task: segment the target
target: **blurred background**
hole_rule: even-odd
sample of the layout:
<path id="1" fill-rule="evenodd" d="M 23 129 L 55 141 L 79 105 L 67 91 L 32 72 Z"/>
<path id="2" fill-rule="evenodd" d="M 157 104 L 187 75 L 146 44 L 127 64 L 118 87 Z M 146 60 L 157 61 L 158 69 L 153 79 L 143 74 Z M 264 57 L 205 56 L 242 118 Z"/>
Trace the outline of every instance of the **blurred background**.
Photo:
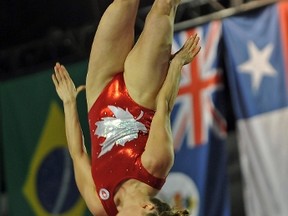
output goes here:
<path id="1" fill-rule="evenodd" d="M 60 190 L 61 185 L 54 186 L 51 182 L 63 181 L 62 177 L 53 179 L 48 176 L 61 176 L 67 166 L 72 165 L 60 158 L 68 158 L 65 152 L 58 152 L 58 148 L 65 146 L 65 135 L 57 135 L 59 131 L 63 131 L 63 118 L 61 104 L 50 82 L 50 76 L 55 62 L 59 61 L 66 64 L 77 84 L 85 82 L 85 72 L 94 35 L 101 17 L 111 0 L 84 0 L 80 1 L 68 0 L 57 1 L 53 0 L 25 0 L 1 0 L 0 5 L 0 64 L 1 106 L 0 181 L 1 187 L 0 216 L 53 215 L 90 215 L 77 194 L 74 182 L 68 184 L 71 191 L 65 193 L 69 200 L 64 201 L 57 207 L 56 201 L 60 199 L 58 195 L 47 195 L 53 190 Z M 282 1 L 270 0 L 183 0 L 179 6 L 175 20 L 175 47 L 183 42 L 182 38 L 191 31 L 200 31 L 208 51 L 202 51 L 208 55 L 210 46 L 221 57 L 210 65 L 226 68 L 221 79 L 226 89 L 224 93 L 211 95 L 213 104 L 219 108 L 213 115 L 225 119 L 225 136 L 219 135 L 221 139 L 208 134 L 207 149 L 203 150 L 199 146 L 196 153 L 190 149 L 177 150 L 178 158 L 172 173 L 182 172 L 196 179 L 191 190 L 194 195 L 186 199 L 184 207 L 191 206 L 193 216 L 253 216 L 273 216 L 268 211 L 263 214 L 247 204 L 249 199 L 245 200 L 243 169 L 240 165 L 239 136 L 246 133 L 240 131 L 239 120 L 246 118 L 244 113 L 254 112 L 249 104 L 244 108 L 237 101 L 246 97 L 230 86 L 237 86 L 237 78 L 226 74 L 230 70 L 233 54 L 243 60 L 242 41 L 238 26 L 243 27 L 245 33 L 251 33 L 244 41 L 256 40 L 251 30 L 265 25 L 270 22 L 267 18 L 262 18 L 269 8 L 282 6 Z M 146 16 L 154 0 L 141 1 L 135 27 L 136 37 L 140 34 L 143 28 Z M 275 83 L 277 92 L 266 97 L 265 102 L 281 92 L 281 98 L 276 103 L 280 108 L 287 107 L 287 83 Z M 222 28 L 227 38 L 232 31 L 241 39 L 225 42 L 215 29 L 219 25 L 213 21 L 226 20 L 227 28 Z M 281 190 L 274 194 L 271 186 L 271 199 L 261 201 L 271 209 L 279 209 L 279 216 L 287 215 L 287 208 L 278 203 L 271 207 L 273 199 Z M 193 170 L 204 169 L 210 170 L 199 179 L 189 172 L 190 157 L 200 158 L 200 162 L 193 165 Z M 89 141 L 86 107 L 82 105 L 79 110 L 88 145 Z M 50 143 L 55 143 L 55 149 L 49 150 L 54 153 L 47 155 L 44 161 L 37 162 Z M 244 154 L 242 160 L 245 171 L 256 172 Z M 274 45 L 281 53 L 288 49 L 287 43 Z M 177 114 L 181 108 L 179 104 L 172 116 L 177 129 Z M 262 51 L 269 56 L 269 48 L 265 49 L 266 42 L 259 42 Z M 276 20 L 267 34 L 275 31 L 276 26 L 280 26 L 280 20 Z M 274 141 L 272 137 L 269 143 L 288 143 L 286 139 Z M 57 171 L 52 171 L 46 167 L 52 166 L 63 167 Z M 85 105 L 85 96 L 81 95 L 78 102 Z M 287 169 L 280 162 L 279 167 L 287 174 Z M 183 178 L 176 175 L 168 183 Z M 256 159 L 269 160 L 267 154 Z M 214 153 L 215 155 L 203 162 L 203 158 Z M 279 33 L 288 42 L 287 33 Z M 276 68 L 276 72 L 280 70 L 287 76 L 288 71 Z M 276 35 L 273 41 L 279 42 L 280 35 Z M 260 184 L 266 186 L 270 184 L 270 179 L 265 182 Z M 265 33 L 261 30 L 258 36 L 259 40 Z M 181 142 L 186 143 L 189 136 L 185 136 Z M 230 28 L 231 20 L 238 25 Z M 216 179 L 216 173 L 222 173 L 220 179 Z M 281 64 L 285 65 L 288 60 L 286 56 Z M 175 192 L 175 203 L 180 196 Z M 281 31 L 287 30 L 287 21 Z M 216 147 L 208 143 L 221 143 Z M 214 30 L 210 34 L 210 23 Z M 250 27 L 243 22 L 253 23 Z M 283 82 L 288 78 L 280 77 Z M 259 197 L 268 195 L 263 192 Z M 256 192 L 257 185 L 252 184 Z M 287 192 L 287 185 L 282 189 Z M 254 149 L 257 154 L 262 151 Z M 285 9 L 279 9 L 282 14 Z M 261 19 L 261 25 L 256 23 Z M 44 190 L 39 193 L 39 187 Z M 259 170 L 265 169 L 260 165 Z M 252 180 L 247 178 L 248 184 Z M 159 194 L 165 198 L 166 194 Z M 213 41 L 214 37 L 220 40 Z M 184 163 L 187 167 L 182 169 Z M 234 44 L 229 49 L 230 43 Z M 78 71 L 83 71 L 82 76 Z M 210 61 L 208 57 L 204 61 Z M 273 125 L 277 128 L 277 122 Z"/>

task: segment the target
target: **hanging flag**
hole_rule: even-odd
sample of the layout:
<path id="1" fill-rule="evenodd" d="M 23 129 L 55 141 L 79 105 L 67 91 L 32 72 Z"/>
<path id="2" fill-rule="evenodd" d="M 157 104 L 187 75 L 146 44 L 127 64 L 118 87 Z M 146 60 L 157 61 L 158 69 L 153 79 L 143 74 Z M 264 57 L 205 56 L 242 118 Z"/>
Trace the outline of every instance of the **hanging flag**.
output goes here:
<path id="1" fill-rule="evenodd" d="M 200 27 L 175 34 L 173 47 L 174 51 L 178 50 L 184 43 L 188 37 L 197 32 L 201 40 L 201 50 L 196 59 L 190 64 L 183 68 L 179 92 L 171 117 L 172 127 L 176 152 L 175 163 L 169 176 L 159 197 L 181 208 L 188 208 L 192 216 L 230 216 L 227 186 L 228 182 L 226 171 L 226 160 L 227 156 L 225 139 L 227 131 L 225 97 L 223 79 L 223 74 L 220 55 L 220 49 L 221 45 L 220 41 L 222 29 L 222 25 L 220 21 L 215 21 Z"/>
<path id="2" fill-rule="evenodd" d="M 64 118 L 62 104 L 57 95 L 51 77 L 53 69 L 48 72 L 38 73 L 39 74 L 5 82 L 1 84 L 1 108 L 4 164 L 5 168 L 5 180 L 7 187 L 9 216 L 28 215 L 39 215 L 43 216 L 56 215 L 62 216 L 81 215 L 85 215 L 87 211 L 85 204 L 79 193 L 75 183 L 72 162 L 68 152 L 65 133 Z M 81 79 L 79 71 L 83 71 L 82 76 L 85 72 L 84 64 L 79 64 L 70 69 L 77 72 L 77 84 Z M 86 113 L 88 112 L 81 107 L 81 112 Z M 81 103 L 86 104 L 83 99 Z"/>
<path id="3" fill-rule="evenodd" d="M 288 60 L 287 45 L 288 37 L 287 39 L 288 12 L 287 1 L 269 6 L 237 16 L 229 17 L 223 21 L 223 40 L 227 49 L 226 52 L 227 74 L 231 91 L 234 111 L 237 119 L 237 128 L 240 153 L 241 165 L 244 178 L 244 199 L 246 212 L 248 216 L 288 216 L 288 207 L 287 203 L 288 197 L 288 170 L 287 166 L 288 162 L 288 119 L 287 66 Z"/>

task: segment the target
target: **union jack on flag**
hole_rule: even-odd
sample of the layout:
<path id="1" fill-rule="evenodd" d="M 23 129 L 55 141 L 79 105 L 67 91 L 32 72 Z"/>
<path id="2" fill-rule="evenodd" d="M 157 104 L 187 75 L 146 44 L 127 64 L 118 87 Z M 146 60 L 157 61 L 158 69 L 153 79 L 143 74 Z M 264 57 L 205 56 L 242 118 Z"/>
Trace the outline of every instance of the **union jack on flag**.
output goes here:
<path id="1" fill-rule="evenodd" d="M 180 149 L 183 142 L 184 137 L 187 136 L 187 144 L 190 148 L 207 143 L 209 137 L 208 132 L 210 128 L 219 136 L 225 137 L 226 133 L 226 121 L 215 105 L 213 97 L 215 97 L 214 93 L 223 89 L 223 80 L 222 71 L 219 65 L 217 56 L 221 34 L 221 29 L 222 25 L 220 21 L 215 21 L 206 26 L 202 26 L 198 28 L 174 34 L 172 50 L 176 52 L 190 36 L 197 32 L 200 38 L 201 51 L 191 64 L 184 66 L 178 95 L 172 115 L 172 124 L 175 147 L 176 151 Z"/>

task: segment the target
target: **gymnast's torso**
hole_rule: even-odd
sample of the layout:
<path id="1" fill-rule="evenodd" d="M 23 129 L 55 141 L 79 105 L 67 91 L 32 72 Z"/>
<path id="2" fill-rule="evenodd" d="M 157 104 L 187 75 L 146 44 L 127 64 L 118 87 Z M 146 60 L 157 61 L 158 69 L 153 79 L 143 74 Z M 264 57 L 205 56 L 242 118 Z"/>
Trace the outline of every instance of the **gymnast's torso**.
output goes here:
<path id="1" fill-rule="evenodd" d="M 115 203 L 115 194 L 124 183 L 126 184 L 138 182 L 152 189 L 151 192 L 160 190 L 164 183 L 164 179 L 157 178 L 151 175 L 143 166 L 141 160 L 141 156 L 145 149 L 145 146 L 148 138 L 151 122 L 154 115 L 154 111 L 146 108 L 138 104 L 130 97 L 124 82 L 123 73 L 118 73 L 113 78 L 106 86 L 90 109 L 88 114 L 92 149 L 92 174 L 98 195 L 108 215 L 117 215 L 117 209 Z"/>

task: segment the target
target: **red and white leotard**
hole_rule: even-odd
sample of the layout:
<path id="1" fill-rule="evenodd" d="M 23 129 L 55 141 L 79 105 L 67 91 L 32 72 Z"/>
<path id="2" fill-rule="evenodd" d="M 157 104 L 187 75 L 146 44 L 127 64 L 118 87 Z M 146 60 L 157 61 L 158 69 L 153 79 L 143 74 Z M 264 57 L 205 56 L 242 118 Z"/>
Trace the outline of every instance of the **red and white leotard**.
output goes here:
<path id="1" fill-rule="evenodd" d="M 106 211 L 109 216 L 115 216 L 118 212 L 114 202 L 114 196 L 116 188 L 127 179 L 135 179 L 147 184 L 156 189 L 160 190 L 164 183 L 165 179 L 156 178 L 149 173 L 142 165 L 141 160 L 141 156 L 144 151 L 149 132 L 152 119 L 154 115 L 154 111 L 141 106 L 134 101 L 129 95 L 124 82 L 123 73 L 118 73 L 107 85 L 93 105 L 88 114 L 92 146 L 92 174 L 98 195 Z"/>

